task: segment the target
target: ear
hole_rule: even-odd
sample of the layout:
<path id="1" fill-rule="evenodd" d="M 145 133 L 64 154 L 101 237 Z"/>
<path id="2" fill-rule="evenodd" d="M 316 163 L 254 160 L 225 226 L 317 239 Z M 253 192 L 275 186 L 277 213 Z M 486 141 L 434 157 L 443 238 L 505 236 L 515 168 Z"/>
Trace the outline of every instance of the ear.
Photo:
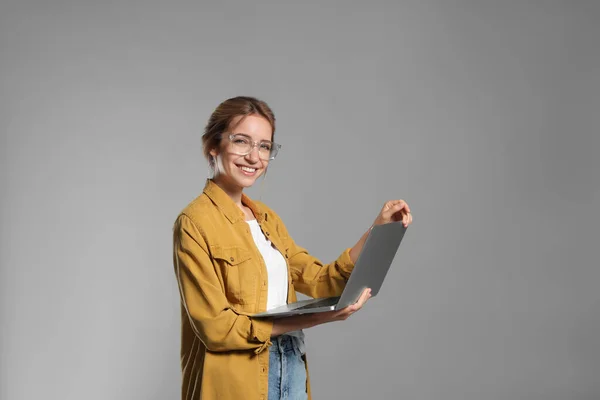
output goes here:
<path id="1" fill-rule="evenodd" d="M 211 156 L 216 157 L 218 154 L 218 152 L 216 148 L 214 148 L 210 150 L 209 153 Z"/>

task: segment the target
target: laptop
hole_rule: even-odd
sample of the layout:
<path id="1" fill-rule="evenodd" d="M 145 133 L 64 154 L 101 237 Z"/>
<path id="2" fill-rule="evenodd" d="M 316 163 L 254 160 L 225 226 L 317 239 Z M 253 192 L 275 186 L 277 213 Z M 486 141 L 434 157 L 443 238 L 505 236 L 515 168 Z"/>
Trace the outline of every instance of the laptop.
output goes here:
<path id="1" fill-rule="evenodd" d="M 399 247 L 407 228 L 400 221 L 375 226 L 370 231 L 352 272 L 341 295 L 337 297 L 324 298 L 304 300 L 271 309 L 251 316 L 256 318 L 265 317 L 279 318 L 296 315 L 339 310 L 355 303 L 366 288 L 371 288 L 371 297 L 376 296 L 380 289 Z"/>

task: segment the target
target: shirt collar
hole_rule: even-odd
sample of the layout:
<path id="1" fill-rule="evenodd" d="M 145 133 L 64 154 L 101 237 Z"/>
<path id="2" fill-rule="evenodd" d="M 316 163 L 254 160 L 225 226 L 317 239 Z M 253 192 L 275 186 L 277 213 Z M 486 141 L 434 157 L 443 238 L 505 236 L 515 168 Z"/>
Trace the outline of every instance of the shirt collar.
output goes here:
<path id="1" fill-rule="evenodd" d="M 240 220 L 245 221 L 245 215 L 242 211 L 225 191 L 221 188 L 211 179 L 207 179 L 206 184 L 204 188 L 203 193 L 207 195 L 219 209 L 228 219 L 232 224 Z M 267 212 L 242 192 L 242 203 L 251 209 L 257 220 L 260 223 L 267 219 Z"/>

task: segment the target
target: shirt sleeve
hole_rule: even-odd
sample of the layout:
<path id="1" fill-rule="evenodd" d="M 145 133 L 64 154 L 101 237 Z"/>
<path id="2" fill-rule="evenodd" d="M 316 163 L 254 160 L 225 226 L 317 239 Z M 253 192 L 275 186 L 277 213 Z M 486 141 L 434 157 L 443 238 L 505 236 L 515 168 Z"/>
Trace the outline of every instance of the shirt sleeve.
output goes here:
<path id="1" fill-rule="evenodd" d="M 328 264 L 324 264 L 318 259 L 310 255 L 307 250 L 296 244 L 289 234 L 281 219 L 277 218 L 278 230 L 285 244 L 286 252 L 294 286 L 297 291 L 311 297 L 316 298 L 340 296 L 354 267 L 354 263 L 349 254 L 350 248 L 345 249 L 336 260 Z"/>
<path id="2" fill-rule="evenodd" d="M 268 319 L 254 319 L 249 316 L 236 313 L 230 306 L 224 293 L 204 239 L 195 223 L 185 215 L 181 215 L 175 223 L 173 236 L 174 242 L 174 266 L 179 288 L 181 300 L 194 331 L 209 351 L 254 350 L 258 354 L 271 344 L 270 339 L 273 322 Z"/>

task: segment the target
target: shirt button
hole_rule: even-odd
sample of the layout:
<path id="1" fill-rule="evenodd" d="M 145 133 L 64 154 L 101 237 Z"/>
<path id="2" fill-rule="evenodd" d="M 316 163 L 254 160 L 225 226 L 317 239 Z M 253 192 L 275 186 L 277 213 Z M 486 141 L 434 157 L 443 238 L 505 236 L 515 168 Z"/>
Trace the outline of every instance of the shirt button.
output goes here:
<path id="1" fill-rule="evenodd" d="M 230 261 L 233 262 L 234 261 L 234 257 L 230 257 Z"/>
<path id="2" fill-rule="evenodd" d="M 266 232 L 266 235 L 269 236 L 269 232 Z"/>

